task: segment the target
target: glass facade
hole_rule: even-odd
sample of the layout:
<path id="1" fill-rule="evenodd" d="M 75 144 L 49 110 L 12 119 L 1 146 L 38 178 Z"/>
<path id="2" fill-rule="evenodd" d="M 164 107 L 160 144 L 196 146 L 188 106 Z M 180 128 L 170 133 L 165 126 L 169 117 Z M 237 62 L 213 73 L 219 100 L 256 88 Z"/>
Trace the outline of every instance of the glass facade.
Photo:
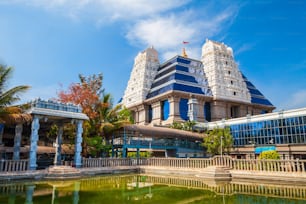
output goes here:
<path id="1" fill-rule="evenodd" d="M 230 126 L 231 133 L 234 139 L 234 146 L 241 146 L 254 144 L 255 145 L 260 145 L 285 144 L 306 144 L 306 116 L 294 116 L 296 117 L 282 118 L 276 119 L 266 120 L 255 122 L 236 124 Z"/>

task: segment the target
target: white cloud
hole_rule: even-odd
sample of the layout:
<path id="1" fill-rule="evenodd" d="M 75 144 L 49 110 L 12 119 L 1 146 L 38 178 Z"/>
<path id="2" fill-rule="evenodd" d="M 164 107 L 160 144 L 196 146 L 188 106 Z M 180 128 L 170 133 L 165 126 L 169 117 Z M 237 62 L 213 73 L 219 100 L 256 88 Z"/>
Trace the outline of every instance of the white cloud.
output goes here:
<path id="1" fill-rule="evenodd" d="M 68 15 L 70 17 L 74 19 L 83 18 L 91 18 L 96 21 L 102 24 L 107 23 L 118 20 L 132 20 L 136 18 L 152 16 L 173 9 L 180 7 L 188 3 L 191 0 L 156 0 L 152 1 L 144 0 L 3 0 L 0 3 L 11 4 L 15 4 L 31 6 L 46 9 L 46 10 L 59 12 L 64 15 Z"/>
<path id="2" fill-rule="evenodd" d="M 161 15 L 154 17 L 140 20 L 130 27 L 126 36 L 129 41 L 134 44 L 147 47 L 152 45 L 157 48 L 158 51 L 161 51 L 162 55 L 168 57 L 169 53 L 173 53 L 175 49 L 180 52 L 182 45 L 182 41 L 190 41 L 190 50 L 198 50 L 199 51 L 205 38 L 209 38 L 217 34 L 230 24 L 235 17 L 239 7 L 228 7 L 228 8 L 210 15 L 206 14 L 204 18 L 199 11 L 191 10 L 178 13 L 172 13 L 169 15 Z M 189 56 L 199 56 L 201 53 L 193 53 Z M 203 12 L 208 9 L 207 8 L 203 8 Z"/>
<path id="3" fill-rule="evenodd" d="M 249 50 L 254 49 L 252 48 L 256 45 L 253 43 L 244 43 L 246 44 L 242 44 L 235 52 L 235 55 L 238 55 Z"/>
<path id="4" fill-rule="evenodd" d="M 160 17 L 141 21 L 135 24 L 130 30 L 127 35 L 127 39 L 128 39 L 132 42 L 146 46 L 153 45 L 158 49 L 162 49 L 162 50 L 179 46 L 184 40 L 190 39 L 190 37 L 196 35 L 196 29 L 189 25 L 184 23 L 177 20 L 177 16 L 173 15 L 169 17 Z"/>
<path id="5" fill-rule="evenodd" d="M 239 10 L 239 6 L 234 3 L 227 4 L 223 3 L 216 3 L 213 1 L 208 1 L 196 7 L 192 4 L 188 4 L 192 0 L 156 0 L 152 1 L 144 0 L 9 0 L 2 0 L 2 3 L 13 3 L 21 5 L 33 6 L 45 9 L 51 12 L 55 12 L 65 16 L 69 16 L 72 20 L 82 20 L 84 19 L 94 21 L 95 24 L 99 26 L 116 22 L 124 23 L 119 25 L 126 29 L 125 37 L 131 44 L 136 45 L 142 48 L 153 45 L 160 52 L 161 56 L 168 56 L 172 52 L 181 52 L 182 41 L 189 41 L 188 49 L 192 50 L 190 56 L 199 56 L 201 53 L 192 53 L 194 50 L 199 50 L 205 38 L 211 38 L 218 34 L 231 24 L 235 18 Z"/>
<path id="6" fill-rule="evenodd" d="M 286 110 L 290 109 L 306 107 L 306 90 L 300 90 L 290 95 L 292 96 L 287 97 L 288 99 L 285 103 L 280 106 L 280 109 L 284 109 Z"/>

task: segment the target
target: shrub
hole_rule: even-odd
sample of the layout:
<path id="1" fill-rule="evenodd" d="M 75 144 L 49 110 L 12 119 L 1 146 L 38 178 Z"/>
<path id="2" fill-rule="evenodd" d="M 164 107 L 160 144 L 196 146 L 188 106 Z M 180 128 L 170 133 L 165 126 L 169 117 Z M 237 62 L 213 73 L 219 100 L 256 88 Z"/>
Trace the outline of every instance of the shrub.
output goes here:
<path id="1" fill-rule="evenodd" d="M 268 151 L 264 151 L 260 153 L 259 158 L 260 159 L 264 159 L 279 160 L 280 158 L 280 156 L 278 152 L 274 150 L 270 150 Z"/>

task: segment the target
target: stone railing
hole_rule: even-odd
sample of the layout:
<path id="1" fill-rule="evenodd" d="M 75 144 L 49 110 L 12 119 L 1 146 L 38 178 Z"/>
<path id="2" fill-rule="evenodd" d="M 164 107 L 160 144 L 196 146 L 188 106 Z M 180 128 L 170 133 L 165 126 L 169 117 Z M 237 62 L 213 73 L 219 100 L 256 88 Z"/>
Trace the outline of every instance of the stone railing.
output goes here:
<path id="1" fill-rule="evenodd" d="M 211 166 L 225 166 L 229 168 L 234 170 L 253 171 L 265 171 L 288 172 L 306 172 L 306 160 L 255 160 L 237 159 L 233 159 L 228 156 L 216 156 L 212 158 L 197 159 L 199 158 L 142 158 L 138 159 L 134 158 L 83 158 L 83 167 L 87 168 L 94 167 L 101 167 L 124 166 L 133 166 L 137 165 L 157 167 L 183 168 L 187 168 L 198 169 L 205 168 Z"/>
<path id="2" fill-rule="evenodd" d="M 137 165 L 137 159 L 123 158 L 83 158 L 83 167 L 87 168 L 90 167 L 105 167 L 122 166 L 130 166 Z"/>
<path id="3" fill-rule="evenodd" d="M 0 160 L 0 172 L 13 172 L 22 171 L 26 171 L 28 170 L 28 166 L 29 160 Z"/>
<path id="4" fill-rule="evenodd" d="M 231 167 L 232 169 L 237 170 L 258 171 L 268 171 L 287 172 L 305 172 L 306 170 L 306 160 L 297 160 L 299 159 L 293 160 L 255 160 L 236 159 L 238 160 L 233 160 L 233 164 Z"/>

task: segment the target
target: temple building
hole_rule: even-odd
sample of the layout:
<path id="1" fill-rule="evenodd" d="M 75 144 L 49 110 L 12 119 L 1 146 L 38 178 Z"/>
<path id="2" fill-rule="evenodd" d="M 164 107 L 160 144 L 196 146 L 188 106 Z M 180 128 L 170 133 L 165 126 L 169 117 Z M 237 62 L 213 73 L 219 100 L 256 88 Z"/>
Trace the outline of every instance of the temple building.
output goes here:
<path id="1" fill-rule="evenodd" d="M 224 44 L 207 39 L 202 48 L 202 58 L 199 60 L 189 58 L 184 48 L 182 55 L 178 55 L 160 64 L 158 56 L 158 52 L 152 47 L 145 50 L 138 54 L 135 60 L 133 68 L 121 103 L 133 112 L 134 120 L 136 124 L 145 125 L 169 125 L 175 122 L 193 121 L 206 122 L 221 120 L 223 118 L 227 119 L 241 117 L 248 115 L 255 115 L 272 112 L 275 108 L 269 100 L 241 73 L 235 60 L 232 48 Z"/>

